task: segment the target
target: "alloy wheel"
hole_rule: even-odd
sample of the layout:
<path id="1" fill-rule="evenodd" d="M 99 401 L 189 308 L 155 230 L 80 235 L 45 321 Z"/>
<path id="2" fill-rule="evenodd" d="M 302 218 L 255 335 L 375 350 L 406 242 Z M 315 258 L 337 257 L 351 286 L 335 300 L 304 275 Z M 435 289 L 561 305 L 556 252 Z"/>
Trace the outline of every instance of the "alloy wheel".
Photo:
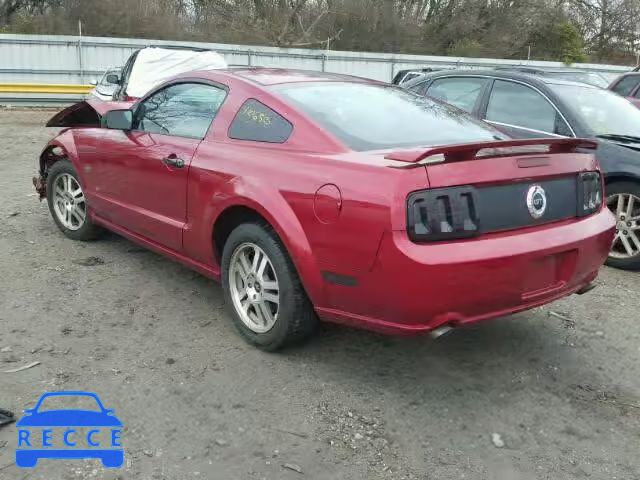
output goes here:
<path id="1" fill-rule="evenodd" d="M 607 206 L 616 217 L 616 231 L 611 250 L 609 255 L 613 258 L 624 259 L 628 259 L 636 256 L 640 254 L 640 198 L 632 194 L 626 193 L 620 193 L 607 196 Z"/>
<path id="2" fill-rule="evenodd" d="M 264 333 L 272 329 L 278 318 L 280 300 L 278 279 L 272 263 L 266 253 L 254 243 L 246 242 L 238 246 L 234 252 L 230 261 L 229 274 L 229 284 L 232 301 L 235 309 L 245 326 L 255 333 Z"/>
<path id="3" fill-rule="evenodd" d="M 87 212 L 85 198 L 81 187 L 76 179 L 70 174 L 66 173 L 62 173 L 55 179 L 53 195 L 53 209 L 58 219 L 63 226 L 69 230 L 78 230 L 84 225 Z"/>

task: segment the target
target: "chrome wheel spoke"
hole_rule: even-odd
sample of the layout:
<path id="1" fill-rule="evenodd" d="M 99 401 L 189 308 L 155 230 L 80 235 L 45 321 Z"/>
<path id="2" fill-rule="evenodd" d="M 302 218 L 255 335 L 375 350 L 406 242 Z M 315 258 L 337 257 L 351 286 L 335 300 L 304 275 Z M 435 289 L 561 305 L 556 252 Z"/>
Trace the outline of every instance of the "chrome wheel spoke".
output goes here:
<path id="1" fill-rule="evenodd" d="M 239 254 L 239 260 L 236 265 L 236 267 L 242 279 L 246 281 L 246 279 L 248 276 L 250 272 L 250 266 L 245 254 L 241 254 L 240 256 Z"/>
<path id="2" fill-rule="evenodd" d="M 248 299 L 245 298 L 245 300 L 241 302 L 241 310 L 246 314 L 248 314 L 248 311 L 251 305 L 251 304 Z"/>
<path id="3" fill-rule="evenodd" d="M 256 311 L 264 326 L 266 326 L 273 321 L 273 315 L 270 309 L 264 301 L 256 304 Z"/>
<path id="4" fill-rule="evenodd" d="M 265 290 L 272 290 L 270 291 L 276 290 L 276 292 L 279 288 L 278 284 L 276 281 L 266 280 L 262 282 L 262 288 Z"/>
<path id="5" fill-rule="evenodd" d="M 633 250 L 629 241 L 629 240 L 626 235 L 620 235 L 620 239 L 628 256 L 633 256 L 634 254 Z"/>
<path id="6" fill-rule="evenodd" d="M 633 213 L 634 202 L 635 198 L 633 195 L 628 195 L 628 202 L 627 206 L 626 213 L 627 218 L 631 217 Z"/>
<path id="7" fill-rule="evenodd" d="M 261 256 L 263 255 L 261 250 L 256 247 L 257 248 L 254 248 L 253 260 L 251 268 L 251 273 L 257 273 L 260 262 Z"/>
<path id="8" fill-rule="evenodd" d="M 618 217 L 624 212 L 624 195 L 618 193 L 617 198 L 617 204 L 616 213 Z"/>
<path id="9" fill-rule="evenodd" d="M 633 230 L 628 232 L 628 237 L 631 241 L 631 242 L 635 247 L 635 253 L 637 254 L 640 250 L 640 239 Z"/>
<path id="10" fill-rule="evenodd" d="M 81 224 L 85 219 L 85 212 L 75 205 L 70 211 L 72 216 L 75 217 L 79 224 Z"/>
<path id="11" fill-rule="evenodd" d="M 260 264 L 256 273 L 256 275 L 258 279 L 262 279 L 264 275 L 265 270 L 267 266 L 268 261 L 265 254 L 265 256 L 263 256 L 260 262 Z"/>
<path id="12" fill-rule="evenodd" d="M 264 301 L 267 301 L 275 304 L 279 304 L 279 295 L 277 294 L 265 292 L 262 297 Z"/>

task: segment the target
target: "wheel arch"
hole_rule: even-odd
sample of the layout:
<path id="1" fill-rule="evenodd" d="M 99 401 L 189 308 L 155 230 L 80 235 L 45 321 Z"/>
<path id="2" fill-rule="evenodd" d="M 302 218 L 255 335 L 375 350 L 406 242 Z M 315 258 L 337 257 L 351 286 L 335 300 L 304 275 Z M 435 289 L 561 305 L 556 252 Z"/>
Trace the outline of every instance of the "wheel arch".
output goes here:
<path id="1" fill-rule="evenodd" d="M 46 198 L 46 188 L 48 173 L 49 169 L 56 163 L 61 160 L 69 160 L 77 171 L 81 181 L 84 183 L 82 172 L 79 168 L 77 160 L 77 152 L 74 140 L 72 134 L 68 131 L 63 131 L 60 135 L 49 141 L 39 155 L 39 163 L 38 176 L 33 177 L 33 184 L 41 199 Z"/>
<path id="2" fill-rule="evenodd" d="M 286 249 L 305 289 L 310 299 L 314 305 L 321 305 L 324 298 L 324 288 L 320 271 L 308 240 L 301 224 L 290 207 L 281 196 L 281 202 L 272 200 L 258 202 L 247 197 L 243 197 L 227 202 L 213 221 L 210 234 L 215 258 L 220 266 L 224 244 L 235 227 L 243 223 L 252 222 L 264 222 L 273 228 Z M 278 219 L 272 213 L 277 211 Z"/>
<path id="3" fill-rule="evenodd" d="M 72 162 L 72 163 L 80 176 L 82 174 L 78 168 L 78 161 L 77 150 L 73 136 L 70 130 L 66 130 L 52 140 L 50 140 L 42 151 L 39 157 L 39 171 L 41 175 L 46 175 L 46 171 L 56 162 L 63 159 L 67 159 Z"/>

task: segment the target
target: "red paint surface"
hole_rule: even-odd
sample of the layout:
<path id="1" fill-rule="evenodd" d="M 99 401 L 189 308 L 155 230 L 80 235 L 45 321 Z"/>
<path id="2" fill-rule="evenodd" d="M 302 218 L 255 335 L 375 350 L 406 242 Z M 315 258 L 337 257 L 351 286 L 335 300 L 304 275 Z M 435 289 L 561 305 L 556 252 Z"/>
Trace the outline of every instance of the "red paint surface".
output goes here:
<path id="1" fill-rule="evenodd" d="M 271 69 L 243 74 L 215 71 L 184 75 L 210 79 L 229 88 L 228 96 L 203 141 L 147 133 L 87 128 L 68 129 L 50 143 L 64 148 L 79 173 L 94 221 L 218 280 L 221 271 L 212 240 L 216 221 L 226 209 L 241 205 L 253 209 L 271 223 L 285 245 L 321 318 L 391 333 L 420 333 L 447 322 L 466 323 L 538 306 L 571 293 L 593 281 L 610 248 L 614 219 L 606 208 L 589 217 L 455 241 L 426 244 L 411 243 L 406 232 L 406 197 L 409 192 L 430 187 L 470 184 L 496 184 L 518 180 L 535 181 L 598 168 L 592 155 L 566 153 L 544 154 L 545 161 L 522 168 L 522 156 L 469 160 L 405 169 L 388 167 L 387 152 L 353 152 L 275 95 L 266 84 L 309 80 Z M 285 144 L 266 144 L 228 139 L 227 130 L 240 105 L 248 98 L 255 98 L 283 115 L 296 127 Z M 323 281 L 323 270 L 355 278 L 357 286 L 341 286 Z M 162 157 L 173 154 L 186 161 L 185 169 L 174 169 L 162 164 Z"/>

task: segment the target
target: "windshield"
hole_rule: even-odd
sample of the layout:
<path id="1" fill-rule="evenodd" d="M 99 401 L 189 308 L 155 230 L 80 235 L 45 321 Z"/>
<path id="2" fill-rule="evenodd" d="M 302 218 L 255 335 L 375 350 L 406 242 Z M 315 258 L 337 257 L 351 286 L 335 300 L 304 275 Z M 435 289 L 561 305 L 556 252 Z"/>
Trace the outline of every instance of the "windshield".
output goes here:
<path id="1" fill-rule="evenodd" d="M 607 90 L 598 89 L 573 85 L 550 85 L 551 89 L 567 104 L 569 109 L 589 128 L 594 135 L 617 135 L 640 136 L 640 110 L 625 99 Z"/>
<path id="2" fill-rule="evenodd" d="M 609 82 L 605 78 L 600 75 L 595 73 L 583 72 L 547 72 L 546 75 L 551 77 L 584 83 L 595 86 L 603 88 L 608 88 Z"/>
<path id="3" fill-rule="evenodd" d="M 399 88 L 381 85 L 331 82 L 321 83 L 289 84 L 277 87 L 283 96 L 352 149 L 357 151 L 421 146 L 440 145 L 486 141 L 505 138 L 497 130 L 472 118 L 457 108 L 415 95 Z"/>

